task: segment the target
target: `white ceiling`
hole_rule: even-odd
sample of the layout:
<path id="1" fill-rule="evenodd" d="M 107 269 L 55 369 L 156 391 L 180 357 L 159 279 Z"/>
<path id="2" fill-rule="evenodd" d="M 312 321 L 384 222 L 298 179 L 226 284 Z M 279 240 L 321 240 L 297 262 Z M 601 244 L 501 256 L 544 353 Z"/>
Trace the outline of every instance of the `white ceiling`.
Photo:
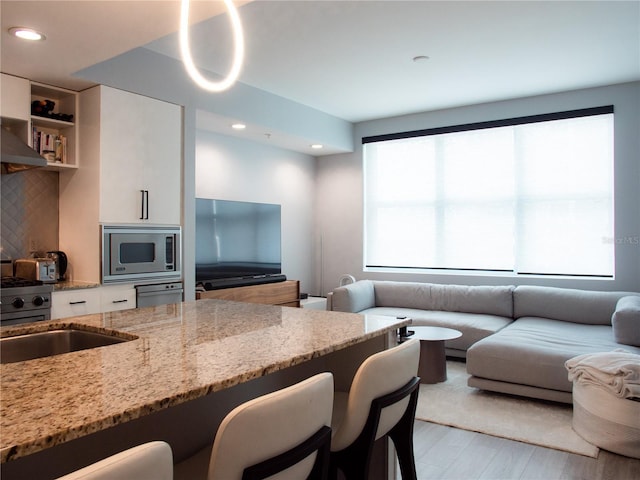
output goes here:
<path id="1" fill-rule="evenodd" d="M 241 77 L 242 82 L 353 122 L 402 114 L 629 81 L 640 79 L 640 2 L 486 1 L 267 1 L 257 0 L 240 8 L 247 36 L 247 61 Z M 226 72 L 231 46 L 226 17 L 215 17 L 198 26 L 192 34 L 192 43 L 199 53 L 200 65 L 214 72 Z M 177 38 L 173 35 L 147 46 L 155 51 L 178 58 Z M 427 61 L 414 62 L 413 58 L 420 55 L 429 56 Z"/>
<path id="2" fill-rule="evenodd" d="M 17 1 L 0 0 L 1 32 L 0 41 L 0 71 L 48 84 L 79 91 L 94 84 L 73 77 L 74 72 L 101 62 L 176 31 L 178 26 L 180 0 L 104 0 L 100 1 L 86 0 L 21 0 Z M 195 1 L 191 17 L 193 23 L 224 11 L 224 6 L 217 2 Z M 45 34 L 47 38 L 44 42 L 29 43 L 12 37 L 7 31 L 14 26 L 31 27 Z"/>
<path id="3" fill-rule="evenodd" d="M 640 1 L 590 1 L 498 2 L 472 1 L 285 1 L 255 0 L 239 8 L 246 35 L 246 62 L 239 81 L 352 122 L 478 103 L 640 80 Z M 81 91 L 91 83 L 73 77 L 73 73 L 140 46 L 178 59 L 177 34 L 179 7 L 178 0 L 106 1 L 2 1 L 1 71 Z M 196 60 L 201 69 L 224 74 L 228 67 L 232 46 L 226 15 L 217 15 L 193 27 L 190 39 Z M 46 33 L 47 41 L 25 45 L 8 35 L 7 29 L 15 25 L 32 26 Z M 213 16 L 224 10 L 222 2 L 197 2 L 194 21 Z M 412 58 L 421 54 L 430 59 L 415 63 Z"/>

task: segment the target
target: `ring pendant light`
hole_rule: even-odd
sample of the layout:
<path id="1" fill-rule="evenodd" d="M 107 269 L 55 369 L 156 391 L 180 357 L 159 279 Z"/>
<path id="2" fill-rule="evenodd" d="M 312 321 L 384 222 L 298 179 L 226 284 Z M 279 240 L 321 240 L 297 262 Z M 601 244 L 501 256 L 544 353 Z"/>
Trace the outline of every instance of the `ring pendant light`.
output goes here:
<path id="1" fill-rule="evenodd" d="M 183 63 L 188 73 L 196 84 L 206 90 L 214 92 L 220 92 L 225 90 L 232 86 L 237 79 L 241 70 L 244 58 L 244 41 L 242 27 L 238 12 L 232 0 L 224 0 L 231 22 L 234 44 L 234 49 L 233 62 L 230 70 L 227 76 L 220 81 L 212 81 L 205 78 L 194 64 L 189 43 L 189 12 L 190 0 L 181 0 L 181 7 L 180 30 L 179 34 L 180 48 Z"/>

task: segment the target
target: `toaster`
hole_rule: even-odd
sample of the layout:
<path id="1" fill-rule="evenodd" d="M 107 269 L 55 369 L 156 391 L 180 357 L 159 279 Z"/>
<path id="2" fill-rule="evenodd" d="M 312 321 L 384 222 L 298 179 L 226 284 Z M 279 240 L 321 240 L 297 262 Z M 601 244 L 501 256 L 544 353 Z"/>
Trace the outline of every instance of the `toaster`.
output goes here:
<path id="1" fill-rule="evenodd" d="M 44 258 L 30 258 L 26 259 L 19 259 L 15 260 L 15 277 L 33 280 L 38 280 L 44 283 L 55 283 L 57 279 L 56 266 L 54 259 Z"/>

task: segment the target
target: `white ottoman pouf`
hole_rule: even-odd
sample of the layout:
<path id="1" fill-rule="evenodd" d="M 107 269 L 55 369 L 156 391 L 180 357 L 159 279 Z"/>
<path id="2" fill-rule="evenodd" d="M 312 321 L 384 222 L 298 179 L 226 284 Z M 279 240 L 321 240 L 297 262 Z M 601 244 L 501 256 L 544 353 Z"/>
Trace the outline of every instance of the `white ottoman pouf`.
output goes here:
<path id="1" fill-rule="evenodd" d="M 574 380 L 573 387 L 573 429 L 585 440 L 603 449 L 626 456 L 634 458 L 640 458 L 640 401 L 618 397 L 598 386 Z"/>

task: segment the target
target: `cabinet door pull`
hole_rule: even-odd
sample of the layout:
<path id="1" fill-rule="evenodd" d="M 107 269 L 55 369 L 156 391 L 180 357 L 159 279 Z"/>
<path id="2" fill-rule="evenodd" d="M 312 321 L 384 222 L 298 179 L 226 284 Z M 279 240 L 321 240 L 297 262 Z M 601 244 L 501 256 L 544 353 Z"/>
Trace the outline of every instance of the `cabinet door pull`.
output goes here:
<path id="1" fill-rule="evenodd" d="M 141 194 L 141 215 L 140 219 L 143 220 L 148 220 L 149 218 L 149 191 L 147 190 L 140 190 Z"/>
<path id="2" fill-rule="evenodd" d="M 82 301 L 77 301 L 69 302 L 70 306 L 71 305 L 86 304 L 87 303 L 86 300 L 80 300 Z"/>
<path id="3" fill-rule="evenodd" d="M 140 219 L 143 220 L 145 219 L 145 213 L 146 195 L 147 190 L 140 190 L 141 194 L 141 214 Z"/>
<path id="4" fill-rule="evenodd" d="M 125 303 L 129 301 L 126 299 L 122 299 L 120 300 L 113 300 L 112 303 L 116 304 L 121 303 Z"/>

